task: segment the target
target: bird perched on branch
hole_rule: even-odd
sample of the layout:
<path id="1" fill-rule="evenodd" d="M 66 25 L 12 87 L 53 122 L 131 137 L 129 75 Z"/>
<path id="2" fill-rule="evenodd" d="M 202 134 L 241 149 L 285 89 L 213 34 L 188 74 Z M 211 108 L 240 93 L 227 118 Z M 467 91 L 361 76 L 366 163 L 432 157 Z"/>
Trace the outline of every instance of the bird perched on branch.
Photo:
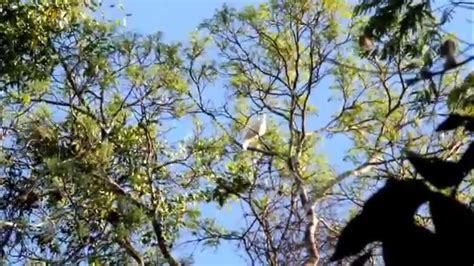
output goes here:
<path id="1" fill-rule="evenodd" d="M 247 149 L 251 143 L 255 141 L 266 133 L 267 127 L 266 118 L 266 114 L 263 114 L 253 121 L 251 121 L 249 125 L 248 124 L 247 129 L 243 138 L 243 141 L 242 146 L 243 150 L 247 150 Z"/>
<path id="2" fill-rule="evenodd" d="M 456 51 L 456 45 L 454 41 L 449 39 L 448 39 L 441 45 L 440 50 L 440 55 L 441 57 L 445 57 L 446 60 L 445 65 L 445 69 L 448 69 L 454 67 L 457 63 L 455 55 Z"/>

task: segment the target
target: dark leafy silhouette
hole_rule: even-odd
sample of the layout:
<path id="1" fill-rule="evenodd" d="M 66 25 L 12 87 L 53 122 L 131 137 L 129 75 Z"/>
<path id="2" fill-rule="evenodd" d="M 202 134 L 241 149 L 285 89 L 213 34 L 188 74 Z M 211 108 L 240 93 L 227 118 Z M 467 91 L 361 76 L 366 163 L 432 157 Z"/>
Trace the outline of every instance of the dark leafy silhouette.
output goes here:
<path id="1" fill-rule="evenodd" d="M 386 265 L 474 265 L 474 253 L 469 243 L 474 237 L 474 213 L 466 206 L 455 199 L 457 187 L 474 167 L 474 146 L 472 142 L 458 162 L 446 161 L 436 158 L 425 158 L 418 154 L 407 151 L 408 159 L 425 180 L 440 189 L 454 187 L 451 197 L 431 190 L 420 180 L 403 180 L 389 179 L 382 188 L 366 201 L 360 214 L 353 218 L 342 231 L 332 258 L 333 262 L 359 253 L 370 243 L 377 241 L 382 242 L 383 256 Z M 428 200 L 434 228 L 433 232 L 415 223 L 414 216 L 418 207 Z M 440 126 L 441 130 L 453 129 L 461 124 L 452 117 L 450 121 L 446 120 Z M 370 256 L 365 253 L 357 258 L 352 265 L 363 265 Z"/>
<path id="2" fill-rule="evenodd" d="M 415 168 L 417 172 L 423 176 L 423 178 L 437 188 L 442 189 L 459 185 L 459 184 L 467 173 L 466 169 L 459 163 L 451 161 L 445 161 L 438 158 L 424 158 L 418 154 L 411 152 L 407 152 L 407 158 Z"/>
<path id="3" fill-rule="evenodd" d="M 465 171 L 469 171 L 473 169 L 474 169 L 474 142 L 470 144 L 468 148 L 465 152 L 460 161 L 460 164 L 463 165 L 461 166 L 467 170 Z"/>
<path id="4" fill-rule="evenodd" d="M 450 114 L 447 119 L 442 122 L 437 128 L 436 131 L 446 131 L 453 130 L 459 127 L 463 126 L 469 131 L 474 131 L 474 117 L 465 116 L 457 114 Z"/>
<path id="5" fill-rule="evenodd" d="M 339 238 L 336 248 L 336 250 L 331 259 L 333 261 L 339 260 L 347 256 L 351 256 L 356 254 L 360 252 L 366 245 L 372 242 L 378 240 L 372 229 L 369 217 L 363 213 L 358 215 L 349 222 L 343 230 Z"/>
<path id="6" fill-rule="evenodd" d="M 430 191 L 428 189 L 423 183 L 418 180 L 403 180 L 389 179 L 383 188 L 382 188 L 370 198 L 366 202 L 363 212 L 371 216 L 377 216 L 382 222 L 386 223 L 385 226 L 395 226 L 401 223 L 411 222 L 414 219 L 412 218 L 419 206 L 428 200 Z M 399 195 L 405 195 L 402 197 Z"/>
<path id="7" fill-rule="evenodd" d="M 383 256 L 386 265 L 473 265 L 474 258 L 469 241 L 474 238 L 474 213 L 466 206 L 454 199 L 439 193 L 430 191 L 422 182 L 415 180 L 389 180 L 386 185 L 367 201 L 361 213 L 351 220 L 343 230 L 340 236 L 334 253 L 332 257 L 333 261 L 357 254 L 369 243 L 377 241 L 382 242 Z M 425 201 L 429 201 L 430 210 L 435 228 L 434 232 L 415 224 L 413 217 L 418 207 Z M 352 265 L 363 265 L 366 253 L 354 261 Z"/>
<path id="8" fill-rule="evenodd" d="M 441 240 L 442 241 L 447 244 L 444 252 L 452 255 L 451 265 L 474 265 L 474 257 L 472 253 L 472 246 L 468 244 L 474 237 L 474 214 L 468 207 L 454 199 L 439 193 L 433 193 L 429 204 L 432 217 L 436 232 Z"/>
<path id="9" fill-rule="evenodd" d="M 420 180 L 399 180 L 391 179 L 386 182 L 386 185 L 367 200 L 361 213 L 351 220 L 343 230 L 338 241 L 332 260 L 338 260 L 344 257 L 357 254 L 368 244 L 375 241 L 382 241 L 391 237 L 391 233 L 396 233 L 398 227 L 413 223 L 413 216 L 420 205 L 428 200 L 430 191 Z"/>
<path id="10" fill-rule="evenodd" d="M 388 237 L 384 240 L 382 245 L 383 249 L 383 256 L 386 266 L 395 265 L 448 265 L 450 264 L 441 263 L 444 257 L 440 248 L 440 240 L 436 235 L 427 229 L 413 224 L 401 226 Z"/>

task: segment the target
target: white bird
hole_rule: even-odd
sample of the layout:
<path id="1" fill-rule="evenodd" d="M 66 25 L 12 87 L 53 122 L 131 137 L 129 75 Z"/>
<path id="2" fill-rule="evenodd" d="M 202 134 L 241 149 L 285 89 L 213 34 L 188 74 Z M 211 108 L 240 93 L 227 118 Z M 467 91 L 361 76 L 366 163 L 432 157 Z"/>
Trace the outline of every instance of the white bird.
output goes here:
<path id="1" fill-rule="evenodd" d="M 266 133 L 267 127 L 266 118 L 266 114 L 263 114 L 255 120 L 251 122 L 248 126 L 243 139 L 243 143 L 242 146 L 243 150 L 247 150 L 247 149 L 251 143 L 255 141 Z"/>

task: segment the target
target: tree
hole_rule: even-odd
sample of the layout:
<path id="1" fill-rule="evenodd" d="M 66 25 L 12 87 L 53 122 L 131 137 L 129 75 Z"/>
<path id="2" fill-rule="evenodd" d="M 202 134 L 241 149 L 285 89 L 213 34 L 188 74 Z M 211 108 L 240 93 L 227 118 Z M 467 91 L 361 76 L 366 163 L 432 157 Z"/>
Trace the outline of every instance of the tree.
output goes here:
<path id="1" fill-rule="evenodd" d="M 95 10 L 98 5 L 95 1 L 80 0 L 70 1 L 58 1 L 54 4 L 41 2 L 29 1 L 10 0 L 2 4 L 1 13 L 1 30 L 0 28 L 1 40 L 0 47 L 2 55 L 2 62 L 0 66 L 0 72 L 2 76 L 1 84 L 11 85 L 17 82 L 32 79 L 46 79 L 49 75 L 57 61 L 54 57 L 54 41 L 61 37 L 61 34 L 65 33 L 83 18 L 85 9 L 91 10 Z"/>
<path id="2" fill-rule="evenodd" d="M 18 18 L 3 16 L 1 35 L 10 42 L 24 45 L 0 47 L 7 56 L 1 66 L 3 144 L 0 159 L 1 177 L 0 241 L 4 256 L 9 261 L 35 260 L 61 264 L 87 262 L 98 265 L 103 262 L 176 265 L 191 258 L 178 258 L 173 248 L 182 242 L 181 233 L 189 231 L 194 238 L 186 243 L 203 243 L 208 246 L 219 246 L 220 241 L 233 241 L 242 247 L 252 264 L 324 265 L 328 263 L 346 217 L 354 215 L 367 197 L 386 180 L 416 178 L 416 172 L 405 158 L 404 149 L 446 160 L 458 160 L 466 146 L 467 134 L 461 128 L 445 137 L 430 134 L 439 112 L 451 111 L 458 124 L 470 127 L 466 117 L 472 114 L 472 74 L 467 76 L 463 67 L 469 61 L 461 61 L 453 68 L 437 70 L 437 49 L 444 37 L 432 33 L 439 27 L 435 13 L 430 13 L 431 20 L 422 20 L 430 5 L 412 6 L 408 4 L 387 7 L 400 11 L 400 17 L 389 17 L 390 23 L 383 23 L 386 2 L 379 1 L 374 21 L 354 16 L 346 1 L 272 0 L 259 6 L 250 6 L 240 11 L 225 6 L 200 26 L 187 45 L 162 42 L 161 33 L 148 36 L 121 32 L 117 26 L 94 19 L 86 12 L 100 6 L 88 1 L 60 1 L 56 3 L 12 1 L 1 10 Z M 243 228 L 224 228 L 214 220 L 200 216 L 200 203 L 216 203 L 222 206 L 238 202 L 242 208 Z M 254 115 L 267 114 L 267 132 L 244 151 L 240 134 Z M 350 145 L 344 158 L 352 168 L 344 172 L 328 159 L 332 150 L 322 151 L 323 143 L 332 137 L 342 139 Z M 185 118 L 193 120 L 193 135 L 176 141 L 173 125 Z M 472 178 L 467 177 L 450 192 L 464 202 L 469 201 Z M 357 45 L 360 35 L 373 39 L 374 51 Z M 365 1 L 355 10 L 356 15 L 375 6 Z M 419 212 L 415 218 L 422 225 L 430 223 L 425 213 Z M 218 91 L 210 88 L 217 84 L 226 88 Z M 444 127 L 453 127 L 447 119 Z M 459 41 L 458 46 L 469 46 Z"/>
<path id="3" fill-rule="evenodd" d="M 411 169 L 402 150 L 410 149 L 448 159 L 457 159 L 466 147 L 466 134 L 459 130 L 448 138 L 429 137 L 433 124 L 426 124 L 437 119 L 437 113 L 447 109 L 442 100 L 450 96 L 449 108 L 460 106 L 470 108 L 464 97 L 457 97 L 455 84 L 461 81 L 465 73 L 461 66 L 469 61 L 462 61 L 456 68 L 433 71 L 443 36 L 436 34 L 439 24 L 434 13 L 426 14 L 425 5 L 411 6 L 407 3 L 400 7 L 387 4 L 389 9 L 401 9 L 404 13 L 399 16 L 387 18 L 384 14 L 378 14 L 366 25 L 359 16 L 346 21 L 347 28 L 341 26 L 345 14 L 350 17 L 350 12 L 344 1 L 274 1 L 239 11 L 225 6 L 211 19 L 202 24 L 204 35 L 210 34 L 219 55 L 216 59 L 226 91 L 227 102 L 218 107 L 206 103 L 206 80 L 202 82 L 198 54 L 191 64 L 195 71 L 189 71 L 197 91 L 194 97 L 202 113 L 218 124 L 223 138 L 230 138 L 232 145 L 227 146 L 227 159 L 221 169 L 214 169 L 223 180 L 216 188 L 216 198 L 236 199 L 241 204 L 245 225 L 241 231 L 230 230 L 220 235 L 204 231 L 197 241 L 208 238 L 229 239 L 243 245 L 251 263 L 272 264 L 327 264 L 342 217 L 334 214 L 355 205 L 360 207 L 369 192 L 389 178 L 406 179 L 416 178 L 416 172 Z M 325 155 L 318 152 L 322 140 L 339 134 L 350 140 L 351 146 L 347 151 L 346 159 L 354 165 L 353 169 L 337 174 L 337 169 L 328 163 Z M 260 144 L 246 152 L 241 151 L 238 135 L 251 116 L 265 111 L 272 117 L 267 134 L 260 139 Z M 327 123 L 318 121 L 316 104 L 333 97 L 339 108 Z M 368 34 L 382 50 L 371 53 L 358 48 L 356 43 L 362 34 Z M 370 4 L 364 3 L 356 9 L 356 13 L 376 6 L 379 13 L 386 3 Z M 472 85 L 469 78 L 461 86 L 464 96 Z M 458 196 L 466 200 L 470 197 L 469 193 L 459 191 Z M 416 219 L 425 223 L 429 220 L 421 212 Z M 432 79 L 436 76 L 443 77 L 436 84 Z M 333 90 L 334 96 L 328 96 L 328 86 Z M 415 71 L 421 73 L 413 79 Z M 429 15 L 431 20 L 422 20 Z"/>
<path id="4" fill-rule="evenodd" d="M 18 1 L 7 7 L 26 11 L 25 17 L 19 16 L 17 28 L 5 29 L 12 32 L 13 40 L 20 42 L 24 36 L 19 33 L 23 23 L 30 23 L 31 16 L 37 15 L 38 24 L 25 34 L 34 42 L 37 38 L 39 47 L 25 47 L 10 51 L 14 62 L 5 68 L 4 78 L 19 80 L 13 84 L 5 82 L 2 91 L 3 121 L 7 136 L 4 140 L 1 156 L 2 176 L 1 240 L 4 257 L 11 262 L 28 259 L 60 264 L 86 262 L 93 263 L 108 262 L 127 263 L 132 261 L 142 265 L 145 261 L 178 266 L 179 259 L 173 256 L 171 249 L 180 229 L 186 227 L 195 227 L 199 211 L 191 205 L 206 198 L 205 191 L 199 186 L 200 176 L 206 168 L 205 157 L 219 157 L 218 153 L 199 154 L 206 144 L 195 137 L 177 144 L 165 141 L 170 125 L 167 120 L 177 120 L 185 114 L 189 107 L 186 98 L 188 88 L 182 73 L 182 60 L 179 55 L 180 44 L 163 44 L 160 34 L 145 37 L 134 34 L 121 34 L 114 25 L 101 22 L 86 14 L 87 10 L 77 2 L 41 3 L 26 3 Z M 38 48 L 40 59 L 50 68 L 39 67 L 27 73 L 23 69 L 32 65 L 36 58 L 27 57 L 20 64 L 14 63 Z M 35 36 L 35 32 L 53 26 L 52 33 L 44 32 L 44 36 Z M 68 26 L 62 25 L 64 16 L 77 18 Z M 48 16 L 50 10 L 61 13 L 56 17 Z"/>

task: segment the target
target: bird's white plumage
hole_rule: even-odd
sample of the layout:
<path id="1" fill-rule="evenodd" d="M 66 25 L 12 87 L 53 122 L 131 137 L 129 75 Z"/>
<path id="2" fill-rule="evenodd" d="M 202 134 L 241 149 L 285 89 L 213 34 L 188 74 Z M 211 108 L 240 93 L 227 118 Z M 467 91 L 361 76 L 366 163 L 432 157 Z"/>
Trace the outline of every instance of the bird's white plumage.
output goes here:
<path id="1" fill-rule="evenodd" d="M 254 141 L 265 134 L 267 129 L 266 114 L 263 114 L 249 124 L 245 133 L 242 146 L 243 150 L 247 150 L 248 146 Z"/>

